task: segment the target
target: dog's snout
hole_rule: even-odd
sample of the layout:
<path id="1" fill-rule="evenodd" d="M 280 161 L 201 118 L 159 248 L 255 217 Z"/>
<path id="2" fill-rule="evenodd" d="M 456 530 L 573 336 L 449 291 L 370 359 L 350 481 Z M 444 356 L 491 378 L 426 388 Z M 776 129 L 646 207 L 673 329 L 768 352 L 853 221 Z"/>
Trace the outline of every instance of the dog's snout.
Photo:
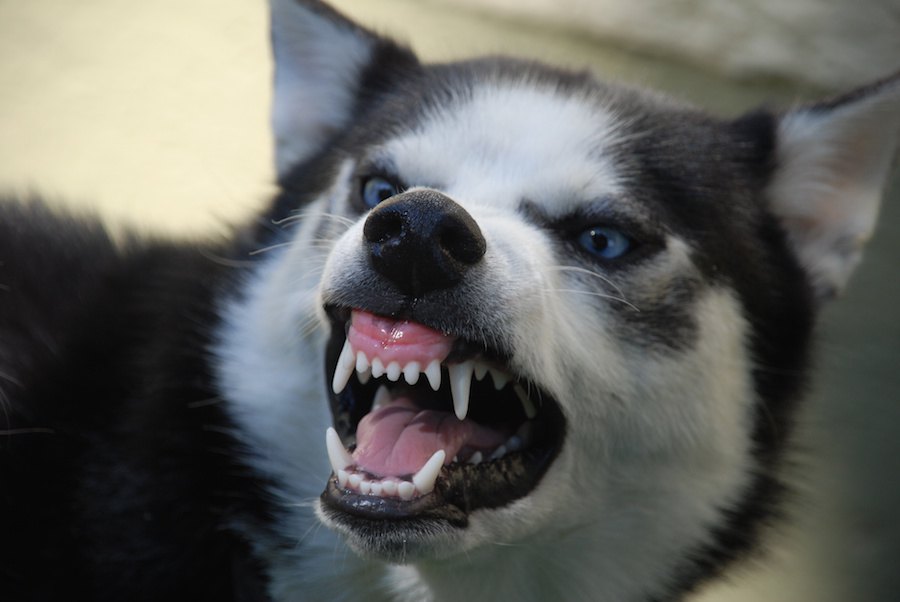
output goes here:
<path id="1" fill-rule="evenodd" d="M 477 224 L 470 214 L 450 198 L 438 192 L 429 190 L 417 190 L 400 194 L 381 203 L 371 212 L 364 226 L 364 237 L 373 267 L 403 292 L 415 296 L 420 296 L 427 292 L 450 287 L 459 282 L 467 270 L 479 262 L 486 252 L 486 242 Z"/>

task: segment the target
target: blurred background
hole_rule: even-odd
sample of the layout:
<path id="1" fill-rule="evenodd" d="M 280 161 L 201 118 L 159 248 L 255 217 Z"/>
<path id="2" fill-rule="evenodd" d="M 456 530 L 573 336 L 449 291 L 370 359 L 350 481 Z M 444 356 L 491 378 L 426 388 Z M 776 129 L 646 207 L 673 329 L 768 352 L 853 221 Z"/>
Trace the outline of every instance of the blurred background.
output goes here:
<path id="1" fill-rule="evenodd" d="M 220 232 L 259 209 L 274 189 L 268 115 L 271 70 L 266 4 L 261 0 L 80 0 L 0 0 L 0 192 L 40 193 L 58 203 L 99 212 L 108 222 L 175 236 L 204 236 Z M 787 105 L 863 83 L 900 69 L 900 0 L 380 0 L 335 0 L 332 4 L 367 25 L 411 45 L 424 59 L 441 60 L 491 52 L 528 56 L 575 68 L 589 67 L 600 76 L 658 88 L 722 114 L 736 114 L 761 104 Z M 895 170 L 876 236 L 847 293 L 823 314 L 817 378 L 801 419 L 802 436 L 792 468 L 798 492 L 791 508 L 794 520 L 774 533 L 767 553 L 742 564 L 724 581 L 699 592 L 701 602 L 886 602 L 900 599 L 900 228 L 900 170 Z"/>

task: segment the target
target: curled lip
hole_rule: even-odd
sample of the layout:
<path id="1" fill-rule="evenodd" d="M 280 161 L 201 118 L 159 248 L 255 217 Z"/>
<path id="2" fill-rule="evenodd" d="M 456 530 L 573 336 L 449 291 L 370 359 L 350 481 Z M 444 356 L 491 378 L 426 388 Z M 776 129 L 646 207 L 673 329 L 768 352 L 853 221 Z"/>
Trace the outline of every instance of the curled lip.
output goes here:
<path id="1" fill-rule="evenodd" d="M 372 411 L 377 397 L 385 399 L 386 391 L 401 391 L 424 410 L 459 415 L 458 391 L 450 384 L 452 371 L 465 362 L 481 365 L 480 378 L 473 377 L 465 419 L 498 431 L 514 434 L 506 444 L 483 450 L 464 449 L 445 460 L 438 470 L 434 465 L 426 478 L 412 474 L 385 476 L 370 473 L 349 461 L 350 451 L 334 451 L 332 457 L 333 470 L 322 497 L 325 511 L 338 519 L 380 521 L 441 520 L 458 527 L 465 526 L 469 513 L 477 509 L 501 507 L 528 494 L 536 487 L 561 448 L 566 432 L 565 420 L 557 402 L 531 380 L 509 371 L 504 350 L 491 349 L 461 338 L 455 339 L 451 350 L 441 364 L 441 386 L 435 391 L 428 378 L 417 379 L 411 386 L 402 371 L 389 375 L 385 371 L 375 375 L 354 371 L 347 380 L 346 386 L 332 385 L 340 356 L 346 345 L 351 312 L 349 307 L 330 306 L 325 309 L 332 320 L 332 334 L 326 354 L 326 369 L 334 428 L 340 444 L 354 450 L 359 422 Z M 418 482 L 414 494 L 408 485 L 403 495 L 397 493 L 396 482 Z"/>

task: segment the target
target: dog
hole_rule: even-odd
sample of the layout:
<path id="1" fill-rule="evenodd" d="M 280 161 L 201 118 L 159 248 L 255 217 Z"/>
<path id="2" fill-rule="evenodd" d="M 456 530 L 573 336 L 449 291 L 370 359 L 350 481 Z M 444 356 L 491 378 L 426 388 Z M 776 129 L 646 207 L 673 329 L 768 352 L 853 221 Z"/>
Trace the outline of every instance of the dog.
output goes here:
<path id="1" fill-rule="evenodd" d="M 634 602 L 679 600 L 758 547 L 766 527 L 779 518 L 786 488 L 780 475 L 808 372 L 817 311 L 845 286 L 872 231 L 900 137 L 900 75 L 818 103 L 724 119 L 654 93 L 605 83 L 590 75 L 505 57 L 425 66 L 408 50 L 312 0 L 271 0 L 275 68 L 273 121 L 280 192 L 261 216 L 223 241 L 189 242 L 111 235 L 95 220 L 53 212 L 39 200 L 6 198 L 0 205 L 0 488 L 3 526 L 0 565 L 5 599 L 178 600 L 580 600 Z"/>

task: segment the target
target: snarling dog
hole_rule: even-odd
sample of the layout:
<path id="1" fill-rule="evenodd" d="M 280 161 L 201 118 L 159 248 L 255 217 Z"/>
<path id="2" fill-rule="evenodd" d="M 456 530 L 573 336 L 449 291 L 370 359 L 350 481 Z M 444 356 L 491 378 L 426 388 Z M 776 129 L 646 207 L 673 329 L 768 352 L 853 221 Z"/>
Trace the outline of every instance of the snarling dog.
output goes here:
<path id="1" fill-rule="evenodd" d="M 900 136 L 900 78 L 895 77 L 817 104 L 721 119 L 660 96 L 535 63 L 501 57 L 425 66 L 410 51 L 364 29 L 316 1 L 272 0 L 279 193 L 262 217 L 223 244 L 114 239 L 94 222 L 59 216 L 40 203 L 7 199 L 0 207 L 0 499 L 4 524 L 0 555 L 3 592 L 16 600 L 59 599 L 73 592 L 94 600 L 586 600 L 615 602 L 677 600 L 754 547 L 784 498 L 779 473 L 805 380 L 816 313 L 847 281 L 873 228 Z"/>

